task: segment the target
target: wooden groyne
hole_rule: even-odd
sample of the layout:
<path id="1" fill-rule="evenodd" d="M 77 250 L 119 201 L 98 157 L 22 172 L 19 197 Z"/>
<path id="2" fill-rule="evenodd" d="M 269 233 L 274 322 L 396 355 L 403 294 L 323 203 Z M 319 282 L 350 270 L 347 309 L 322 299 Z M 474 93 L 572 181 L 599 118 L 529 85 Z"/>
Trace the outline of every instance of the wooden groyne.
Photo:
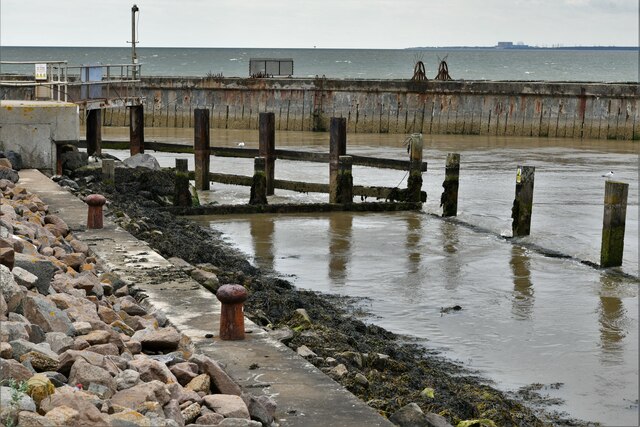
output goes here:
<path id="1" fill-rule="evenodd" d="M 638 83 L 511 82 L 471 81 L 348 80 L 316 79 L 270 79 L 149 77 L 142 79 L 141 91 L 144 98 L 144 119 L 146 127 L 194 127 L 193 111 L 202 107 L 211 110 L 211 127 L 226 129 L 258 129 L 260 112 L 272 112 L 275 116 L 274 126 L 276 130 L 303 131 L 328 131 L 331 117 L 345 118 L 347 133 L 400 133 L 492 135 L 631 140 L 640 139 L 640 91 Z M 105 110 L 102 118 L 104 126 L 128 126 L 129 115 L 124 107 Z"/>

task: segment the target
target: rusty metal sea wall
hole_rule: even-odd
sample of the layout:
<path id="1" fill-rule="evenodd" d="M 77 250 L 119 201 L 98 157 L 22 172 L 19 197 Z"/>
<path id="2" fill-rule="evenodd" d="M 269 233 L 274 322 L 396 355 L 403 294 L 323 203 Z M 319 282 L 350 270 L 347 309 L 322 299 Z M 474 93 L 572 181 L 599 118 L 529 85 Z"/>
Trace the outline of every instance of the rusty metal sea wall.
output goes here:
<path id="1" fill-rule="evenodd" d="M 328 131 L 330 117 L 346 117 L 347 131 L 351 133 L 399 133 L 501 135 L 636 140 L 640 139 L 640 90 L 638 84 L 627 83 L 530 82 L 365 80 L 300 79 L 282 78 L 268 79 L 149 77 L 142 80 L 142 94 L 145 98 L 145 127 L 193 127 L 193 109 L 209 107 L 212 128 L 257 129 L 259 112 L 274 112 L 277 130 Z M 126 108 L 103 111 L 103 126 L 128 126 L 128 116 Z"/>

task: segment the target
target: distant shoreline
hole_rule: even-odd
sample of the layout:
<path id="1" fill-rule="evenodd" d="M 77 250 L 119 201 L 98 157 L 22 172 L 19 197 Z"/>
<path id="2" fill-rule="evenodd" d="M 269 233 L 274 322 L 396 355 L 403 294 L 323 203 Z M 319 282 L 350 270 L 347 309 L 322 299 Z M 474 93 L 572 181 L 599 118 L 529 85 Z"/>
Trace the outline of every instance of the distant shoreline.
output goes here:
<path id="1" fill-rule="evenodd" d="M 635 46 L 566 46 L 544 47 L 524 45 L 514 45 L 509 47 L 487 46 L 458 46 L 436 47 L 409 47 L 404 49 L 409 50 L 485 50 L 497 50 L 501 51 L 520 50 L 597 50 L 634 51 L 640 49 Z"/>

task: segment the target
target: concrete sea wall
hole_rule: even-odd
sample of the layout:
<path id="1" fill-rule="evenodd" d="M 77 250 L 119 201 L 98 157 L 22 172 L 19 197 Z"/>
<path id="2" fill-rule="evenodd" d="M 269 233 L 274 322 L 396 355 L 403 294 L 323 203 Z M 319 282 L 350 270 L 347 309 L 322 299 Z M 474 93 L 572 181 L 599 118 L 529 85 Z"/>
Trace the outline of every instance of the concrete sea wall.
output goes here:
<path id="1" fill-rule="evenodd" d="M 640 138 L 640 90 L 637 83 L 525 82 L 460 81 L 352 80 L 271 78 L 266 79 L 158 77 L 147 77 L 142 80 L 141 90 L 145 100 L 145 127 L 191 127 L 193 123 L 193 109 L 210 108 L 212 128 L 257 129 L 259 112 L 275 112 L 277 130 L 326 131 L 331 117 L 346 117 L 349 133 L 400 133 L 496 135 L 610 139 L 632 140 Z M 124 107 L 103 112 L 103 126 L 128 126 L 128 115 Z"/>

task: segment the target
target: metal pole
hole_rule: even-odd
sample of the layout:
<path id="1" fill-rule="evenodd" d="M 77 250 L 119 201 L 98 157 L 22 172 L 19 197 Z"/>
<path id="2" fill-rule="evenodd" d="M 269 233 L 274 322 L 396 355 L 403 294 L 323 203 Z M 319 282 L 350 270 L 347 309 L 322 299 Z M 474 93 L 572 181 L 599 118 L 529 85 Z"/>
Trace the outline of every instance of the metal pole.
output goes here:
<path id="1" fill-rule="evenodd" d="M 132 37 L 131 41 L 132 47 L 132 65 L 133 63 L 132 76 L 135 80 L 137 76 L 137 71 L 136 66 L 138 62 L 137 58 L 136 49 L 136 35 L 135 14 L 140 10 L 135 3 L 131 10 L 131 17 Z"/>

